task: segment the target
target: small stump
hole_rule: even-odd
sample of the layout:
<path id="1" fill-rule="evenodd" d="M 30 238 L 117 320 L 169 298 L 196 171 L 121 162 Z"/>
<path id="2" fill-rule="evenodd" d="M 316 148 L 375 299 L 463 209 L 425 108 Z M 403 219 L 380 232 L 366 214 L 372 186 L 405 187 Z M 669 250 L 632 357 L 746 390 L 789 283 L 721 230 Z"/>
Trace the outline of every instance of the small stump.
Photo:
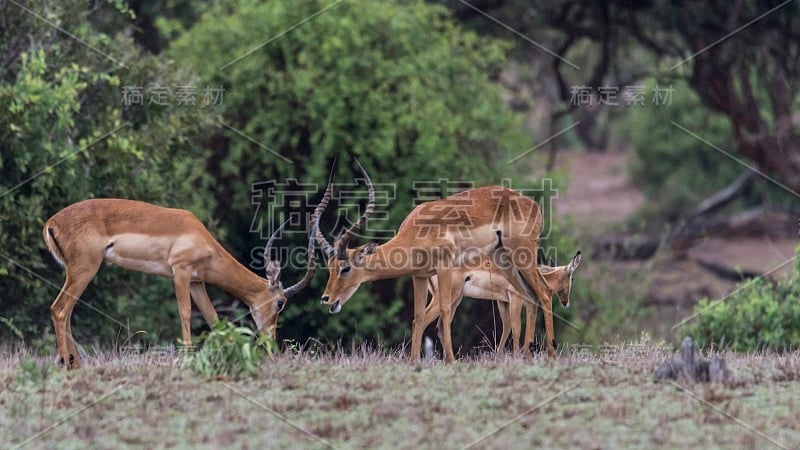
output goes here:
<path id="1" fill-rule="evenodd" d="M 730 380 L 731 376 L 730 370 L 727 367 L 724 359 L 720 357 L 713 357 L 709 360 L 705 360 L 697 358 L 694 341 L 689 337 L 685 337 L 682 342 L 679 354 L 662 363 L 655 369 L 654 376 L 654 381 L 658 382 L 666 380 L 681 380 L 688 383 L 703 382 L 724 383 Z"/>

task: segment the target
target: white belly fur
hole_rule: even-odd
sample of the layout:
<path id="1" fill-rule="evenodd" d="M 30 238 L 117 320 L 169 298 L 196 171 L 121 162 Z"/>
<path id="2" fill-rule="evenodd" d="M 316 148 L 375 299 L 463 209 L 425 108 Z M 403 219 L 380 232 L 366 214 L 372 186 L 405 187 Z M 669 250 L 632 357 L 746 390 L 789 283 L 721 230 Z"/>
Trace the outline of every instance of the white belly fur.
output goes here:
<path id="1" fill-rule="evenodd" d="M 475 279 L 475 275 L 472 275 L 471 279 L 465 282 L 463 293 L 464 296 L 481 299 L 488 299 L 502 301 L 508 301 L 505 293 L 505 289 L 495 289 L 495 290 L 487 288 L 488 284 L 482 283 L 485 280 Z M 503 278 L 499 275 L 494 276 Z"/>
<path id="2" fill-rule="evenodd" d="M 174 239 L 167 237 L 155 237 L 133 233 L 127 233 L 114 236 L 109 240 L 109 246 L 105 253 L 105 261 L 126 269 L 152 274 L 172 277 L 172 270 L 167 261 L 169 252 Z"/>
<path id="3" fill-rule="evenodd" d="M 497 234 L 498 228 L 493 225 L 485 225 L 480 227 L 470 228 L 463 233 L 456 231 L 448 231 L 447 236 L 455 243 L 457 247 L 464 248 L 478 248 L 488 250 L 495 248 L 497 244 Z"/>
<path id="4" fill-rule="evenodd" d="M 465 234 L 449 231 L 446 234 L 447 239 L 453 242 L 456 248 L 458 249 L 453 262 L 456 265 L 462 265 L 482 255 L 487 255 L 496 248 L 498 243 L 497 230 L 493 225 L 485 225 L 485 226 L 473 228 L 465 231 Z"/>

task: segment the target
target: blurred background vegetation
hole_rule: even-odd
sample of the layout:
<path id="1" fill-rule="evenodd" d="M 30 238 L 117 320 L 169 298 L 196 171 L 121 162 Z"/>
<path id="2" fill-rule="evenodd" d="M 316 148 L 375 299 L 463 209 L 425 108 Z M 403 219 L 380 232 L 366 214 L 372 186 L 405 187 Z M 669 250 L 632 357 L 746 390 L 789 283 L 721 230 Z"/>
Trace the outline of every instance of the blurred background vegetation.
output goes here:
<path id="1" fill-rule="evenodd" d="M 689 313 L 700 298 L 721 296 L 745 280 L 771 269 L 761 261 L 744 268 L 708 241 L 766 238 L 794 243 L 800 172 L 797 126 L 800 40 L 797 4 L 785 2 L 690 2 L 464 1 L 295 0 L 208 2 L 161 0 L 90 2 L 63 0 L 55 3 L 12 1 L 0 4 L 0 336 L 5 343 L 20 340 L 47 350 L 54 346 L 48 309 L 64 278 L 42 243 L 41 230 L 46 218 L 72 202 L 91 197 L 124 197 L 192 210 L 242 263 L 259 270 L 251 255 L 273 228 L 254 201 L 254 184 L 272 181 L 317 184 L 320 195 L 335 159 L 335 181 L 354 184 L 353 157 L 359 157 L 376 183 L 394 183 L 396 198 L 380 206 L 369 229 L 394 230 L 414 206 L 415 182 L 448 179 L 484 185 L 511 178 L 515 189 L 540 189 L 542 179 L 552 179 L 554 191 L 536 194 L 548 218 L 543 245 L 565 262 L 580 248 L 588 255 L 576 275 L 571 308 L 554 311 L 576 326 L 557 321 L 558 340 L 569 343 L 603 343 L 648 332 L 669 339 L 685 331 L 669 327 Z M 87 290 L 73 317 L 76 340 L 99 346 L 173 342 L 178 333 L 177 309 L 170 280 L 105 267 Z M 300 342 L 400 344 L 409 338 L 412 295 L 408 278 L 365 284 L 341 314 L 332 316 L 317 300 L 328 275 L 318 274 L 310 287 L 291 300 L 280 319 L 279 337 Z M 629 214 L 603 222 L 596 211 L 583 216 L 558 210 L 573 197 L 592 195 L 575 184 L 601 173 L 595 162 L 619 153 L 628 187 L 643 198 Z M 453 327 L 464 352 L 493 340 L 500 325 L 492 304 L 464 301 Z M 775 327 L 798 336 L 797 309 L 771 307 L 770 336 L 748 334 L 739 348 L 783 348 L 789 345 Z M 704 343 L 731 345 L 735 320 L 743 330 L 753 315 L 731 313 L 714 323 L 711 316 L 692 325 Z M 598 87 L 643 86 L 648 94 L 642 107 L 599 105 Z M 797 303 L 795 278 L 764 282 L 737 295 Z M 322 228 L 330 234 L 358 212 L 352 207 L 325 214 Z M 219 310 L 236 318 L 243 310 L 226 293 L 211 290 Z M 197 87 L 196 105 L 177 104 L 174 95 L 179 86 Z M 670 104 L 653 105 L 654 87 L 672 87 Z M 280 240 L 284 248 L 304 247 L 304 233 L 295 231 Z M 131 85 L 145 89 L 141 106 L 124 101 Z M 149 88 L 168 87 L 170 101 L 152 103 Z M 204 87 L 225 89 L 219 102 L 202 102 Z M 773 7 L 769 15 L 721 41 L 715 41 Z M 590 103 L 575 101 L 576 85 L 591 88 Z M 298 277 L 303 268 L 286 267 L 284 278 Z M 507 161 L 536 146 L 537 150 L 509 165 Z M 581 161 L 596 173 L 575 172 Z M 757 167 L 772 183 L 744 166 Z"/>

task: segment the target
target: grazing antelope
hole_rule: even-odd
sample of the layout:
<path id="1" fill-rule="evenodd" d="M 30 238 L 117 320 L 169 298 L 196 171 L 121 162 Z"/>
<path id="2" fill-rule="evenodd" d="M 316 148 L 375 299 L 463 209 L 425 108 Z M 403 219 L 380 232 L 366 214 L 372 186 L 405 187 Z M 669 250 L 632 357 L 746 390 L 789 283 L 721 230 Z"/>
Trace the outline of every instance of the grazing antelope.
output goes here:
<path id="1" fill-rule="evenodd" d="M 381 245 L 370 243 L 349 250 L 348 243 L 355 232 L 363 226 L 374 209 L 375 201 L 374 187 L 364 168 L 358 164 L 369 191 L 367 206 L 358 221 L 346 230 L 331 245 L 319 229 L 319 215 L 315 227 L 318 244 L 328 259 L 329 278 L 321 300 L 330 307 L 330 313 L 338 313 L 363 282 L 411 275 L 414 288 L 414 320 L 411 349 L 411 360 L 418 361 L 420 354 L 426 305 L 428 279 L 435 274 L 439 277 L 441 298 L 452 298 L 452 269 L 460 265 L 466 259 L 483 255 L 490 256 L 498 269 L 524 297 L 527 302 L 534 303 L 536 298 L 545 298 L 550 289 L 536 265 L 536 257 L 542 226 L 542 219 L 538 203 L 516 191 L 503 187 L 483 187 L 464 191 L 450 197 L 418 205 L 403 222 L 392 239 Z M 447 363 L 454 360 L 450 334 L 451 302 L 440 302 L 440 315 L 443 320 L 444 356 Z M 555 350 L 549 341 L 548 353 L 555 357 Z M 546 323 L 548 335 L 552 335 L 552 322 Z M 331 183 L 324 196 L 330 198 Z"/>
<path id="2" fill-rule="evenodd" d="M 451 314 L 455 314 L 456 309 L 464 296 L 479 299 L 496 300 L 502 324 L 502 332 L 497 351 L 504 351 L 509 334 L 511 333 L 514 354 L 519 353 L 519 342 L 521 327 L 521 310 L 524 303 L 526 312 L 526 329 L 523 350 L 525 354 L 530 354 L 530 346 L 534 340 L 535 324 L 538 304 L 525 303 L 523 297 L 513 287 L 493 266 L 489 258 L 481 258 L 478 262 L 470 267 L 462 267 L 454 269 L 453 282 L 460 279 L 464 280 L 462 287 L 454 286 L 452 292 L 454 296 L 452 303 Z M 552 295 L 555 294 L 564 307 L 569 307 L 572 277 L 581 260 L 581 254 L 579 250 L 568 265 L 553 267 L 542 265 L 538 266 L 550 288 L 550 296 L 542 301 L 545 321 L 553 319 L 547 319 L 547 311 L 552 317 Z M 438 279 L 434 276 L 430 279 L 429 291 L 432 295 L 432 299 L 425 312 L 424 329 L 439 317 Z M 437 330 L 441 331 L 438 325 Z"/>
<path id="3" fill-rule="evenodd" d="M 66 279 L 63 287 L 51 307 L 60 360 L 67 369 L 80 368 L 80 360 L 71 330 L 71 314 L 77 301 L 104 261 L 131 270 L 173 278 L 181 324 L 184 345 L 191 346 L 190 320 L 191 314 L 190 296 L 206 321 L 211 324 L 219 320 L 205 289 L 205 282 L 213 284 L 241 299 L 249 307 L 257 328 L 274 334 L 278 314 L 284 307 L 287 299 L 307 285 L 315 269 L 313 239 L 309 239 L 309 261 L 305 275 L 299 282 L 285 289 L 280 282 L 280 263 L 271 259 L 266 267 L 266 279 L 257 276 L 231 256 L 190 211 L 161 207 L 142 202 L 122 199 L 91 199 L 72 204 L 53 215 L 45 224 L 43 231 L 45 243 L 56 260 L 66 268 Z M 282 225 L 270 238 L 265 249 L 265 258 L 269 258 L 269 250 Z"/>

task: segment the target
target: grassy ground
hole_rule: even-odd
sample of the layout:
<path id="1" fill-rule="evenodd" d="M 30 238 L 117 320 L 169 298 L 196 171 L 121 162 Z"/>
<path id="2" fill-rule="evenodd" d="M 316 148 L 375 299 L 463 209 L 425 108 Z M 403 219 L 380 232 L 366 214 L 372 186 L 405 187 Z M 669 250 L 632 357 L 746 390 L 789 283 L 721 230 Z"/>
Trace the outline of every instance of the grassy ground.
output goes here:
<path id="1" fill-rule="evenodd" d="M 652 368 L 669 354 L 664 348 L 615 346 L 590 354 L 570 351 L 553 361 L 541 356 L 532 360 L 490 355 L 446 365 L 434 360 L 413 366 L 403 356 L 361 351 L 350 356 L 336 355 L 284 354 L 267 360 L 259 377 L 238 380 L 203 380 L 175 364 L 175 355 L 123 355 L 111 353 L 87 359 L 85 369 L 70 373 L 52 369 L 46 361 L 18 351 L 0 354 L 0 442 L 4 448 L 126 448 L 393 448 L 529 448 L 542 445 L 551 448 L 794 448 L 800 447 L 800 352 L 786 355 L 724 355 L 736 378 L 729 386 L 653 384 Z"/>

